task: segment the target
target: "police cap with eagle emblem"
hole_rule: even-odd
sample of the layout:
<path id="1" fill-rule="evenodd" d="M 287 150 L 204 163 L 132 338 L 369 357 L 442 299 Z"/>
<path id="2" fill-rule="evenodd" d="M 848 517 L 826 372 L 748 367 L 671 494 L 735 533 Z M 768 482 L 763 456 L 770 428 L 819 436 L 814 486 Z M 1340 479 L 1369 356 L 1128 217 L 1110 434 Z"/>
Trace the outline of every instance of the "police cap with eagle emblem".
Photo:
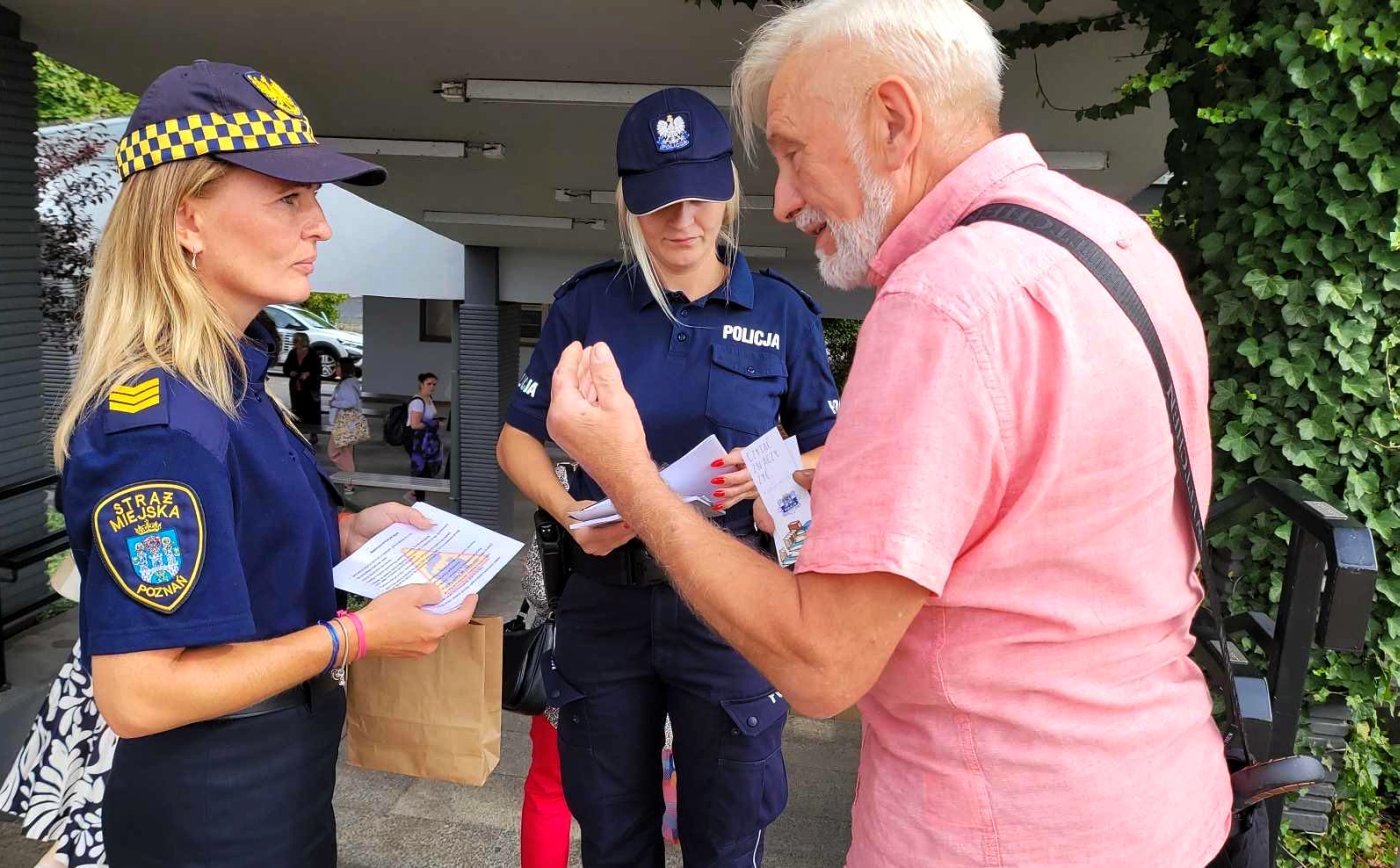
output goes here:
<path id="1" fill-rule="evenodd" d="M 377 165 L 340 153 L 318 142 L 309 121 L 296 101 L 275 81 L 260 71 L 241 65 L 198 60 L 191 64 L 173 68 L 160 75 L 144 92 L 116 149 L 116 163 L 122 180 L 157 165 L 207 155 L 287 182 L 309 184 L 340 182 L 369 186 L 384 182 L 387 172 Z"/>
<path id="2" fill-rule="evenodd" d="M 617 144 L 617 165 L 627 209 L 633 215 L 645 215 L 684 200 L 727 201 L 734 195 L 731 131 L 721 111 L 703 95 L 685 88 L 667 88 L 645 97 L 630 108 L 620 127 Z"/>

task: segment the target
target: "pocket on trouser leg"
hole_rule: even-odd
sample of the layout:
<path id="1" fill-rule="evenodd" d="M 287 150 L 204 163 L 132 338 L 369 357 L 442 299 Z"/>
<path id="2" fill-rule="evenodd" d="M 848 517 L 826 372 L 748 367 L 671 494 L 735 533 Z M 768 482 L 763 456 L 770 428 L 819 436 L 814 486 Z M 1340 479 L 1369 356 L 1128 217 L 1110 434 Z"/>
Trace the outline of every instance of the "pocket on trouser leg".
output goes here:
<path id="1" fill-rule="evenodd" d="M 787 701 L 775 691 L 756 697 L 721 702 L 732 726 L 721 740 L 720 753 L 711 794 L 710 829 L 712 841 L 719 847 L 751 837 L 774 821 L 786 807 L 788 794 L 785 763 L 781 751 L 781 739 L 788 711 Z"/>
<path id="2" fill-rule="evenodd" d="M 591 748 L 592 744 L 589 727 L 587 701 L 584 694 L 560 675 L 551 654 L 544 668 L 543 678 L 549 705 L 559 709 L 557 733 L 562 781 L 566 801 L 577 817 L 580 809 L 574 802 L 586 802 L 591 785 L 593 759 Z"/>

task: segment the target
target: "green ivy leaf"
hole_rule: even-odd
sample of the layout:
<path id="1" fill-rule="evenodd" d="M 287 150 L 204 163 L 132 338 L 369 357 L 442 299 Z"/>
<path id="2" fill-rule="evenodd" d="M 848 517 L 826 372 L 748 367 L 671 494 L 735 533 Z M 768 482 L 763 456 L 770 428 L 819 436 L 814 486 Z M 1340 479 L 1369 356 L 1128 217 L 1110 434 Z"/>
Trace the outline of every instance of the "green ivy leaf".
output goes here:
<path id="1" fill-rule="evenodd" d="M 1316 241 L 1301 233 L 1295 232 L 1286 237 L 1281 246 L 1282 251 L 1295 259 L 1301 264 L 1305 266 L 1312 264 L 1315 255 Z"/>
<path id="2" fill-rule="evenodd" d="M 1352 170 L 1346 162 L 1337 162 L 1333 167 L 1333 174 L 1344 191 L 1353 192 L 1365 191 L 1368 187 L 1368 181 L 1366 177 Z"/>
<path id="3" fill-rule="evenodd" d="M 1316 85 L 1326 81 L 1331 72 L 1326 65 L 1320 62 L 1309 65 L 1302 56 L 1297 56 L 1287 65 L 1287 71 L 1294 84 L 1299 88 L 1310 89 Z"/>
<path id="4" fill-rule="evenodd" d="M 1400 188 L 1400 161 L 1389 155 L 1382 154 L 1377 156 L 1372 162 L 1367 177 L 1372 188 L 1378 193 L 1390 193 Z"/>
<path id="5" fill-rule="evenodd" d="M 1374 106 L 1384 104 L 1390 97 L 1390 83 L 1381 77 L 1369 81 L 1362 76 L 1354 76 L 1348 80 L 1348 87 L 1355 99 L 1357 108 L 1365 112 Z"/>
<path id="6" fill-rule="evenodd" d="M 1374 334 L 1374 325 L 1368 328 L 1366 324 L 1357 319 L 1345 319 L 1341 320 L 1333 320 L 1329 325 L 1329 331 L 1343 348 L 1350 347 L 1354 341 L 1363 339 L 1368 342 Z"/>
<path id="7" fill-rule="evenodd" d="M 1302 441 L 1290 440 L 1281 444 L 1281 451 L 1284 457 L 1293 465 L 1313 469 L 1317 469 L 1319 458 L 1318 451 L 1311 448 Z"/>
<path id="8" fill-rule="evenodd" d="M 1345 153 L 1360 161 L 1366 160 L 1384 148 L 1385 144 L 1374 130 L 1368 127 L 1361 130 L 1350 130 L 1342 135 L 1339 144 L 1340 149 Z"/>
<path id="9" fill-rule="evenodd" d="M 1218 443 L 1219 448 L 1227 452 L 1237 461 L 1246 461 L 1260 454 L 1261 450 L 1259 445 L 1254 439 L 1250 430 L 1238 422 L 1232 422 L 1227 425 L 1226 433 Z"/>
<path id="10" fill-rule="evenodd" d="M 1353 231 L 1365 221 L 1376 213 L 1376 206 L 1373 200 L 1364 196 L 1357 196 L 1335 200 L 1326 207 L 1326 213 L 1338 220 L 1348 232 Z"/>
<path id="11" fill-rule="evenodd" d="M 1254 337 L 1249 337 L 1242 342 L 1238 347 L 1238 352 L 1246 358 L 1253 367 L 1259 367 L 1265 359 L 1265 351 Z"/>
<path id="12" fill-rule="evenodd" d="M 1355 246 L 1344 236 L 1326 235 L 1318 239 L 1318 248 L 1328 262 L 1334 262 L 1346 254 L 1355 250 Z"/>
<path id="13" fill-rule="evenodd" d="M 1274 358 L 1270 365 L 1269 372 L 1271 376 L 1281 378 L 1293 389 L 1301 388 L 1304 384 L 1309 370 L 1307 365 L 1289 359 L 1281 358 Z"/>

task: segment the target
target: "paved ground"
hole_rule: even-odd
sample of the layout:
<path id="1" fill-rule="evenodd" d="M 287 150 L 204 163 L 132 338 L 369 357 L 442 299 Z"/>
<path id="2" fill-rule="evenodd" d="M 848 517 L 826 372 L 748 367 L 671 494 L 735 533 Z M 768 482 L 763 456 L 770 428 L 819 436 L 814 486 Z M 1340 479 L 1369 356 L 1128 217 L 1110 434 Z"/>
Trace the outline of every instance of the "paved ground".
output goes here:
<path id="1" fill-rule="evenodd" d="M 368 771 L 341 763 L 335 799 L 340 826 L 340 864 L 354 868 L 429 868 L 452 866 L 496 868 L 518 865 L 518 828 L 523 778 L 529 765 L 528 719 L 505 714 L 500 765 L 483 787 L 476 788 Z M 789 725 L 785 742 L 791 794 L 788 810 L 769 830 L 766 865 L 770 868 L 824 868 L 841 865 L 849 839 L 849 813 L 859 741 L 859 724 L 852 720 L 818 721 L 796 718 Z M 67 656 L 76 633 L 76 613 L 71 612 L 18 636 L 8 644 L 15 682 L 33 684 L 28 694 L 37 697 Z M 22 838 L 16 823 L 0 820 L 0 868 L 30 868 L 47 847 Z M 519 570 L 514 564 L 485 590 L 479 611 L 509 616 L 520 606 Z M 403 473 L 404 453 L 377 440 L 358 448 L 359 468 L 371 472 Z M 402 492 L 362 490 L 354 497 L 360 506 L 399 496 Z M 523 503 L 514 511 L 516 537 L 526 539 L 530 510 Z M 7 770 L 15 745 L 0 745 L 0 774 Z M 681 865 L 679 848 L 668 848 L 668 866 Z M 444 495 L 429 496 L 435 504 L 449 508 Z M 283 381 L 273 380 L 274 391 L 285 386 Z M 579 864 L 575 845 L 571 865 Z M 5 696 L 0 705 L 19 699 Z"/>

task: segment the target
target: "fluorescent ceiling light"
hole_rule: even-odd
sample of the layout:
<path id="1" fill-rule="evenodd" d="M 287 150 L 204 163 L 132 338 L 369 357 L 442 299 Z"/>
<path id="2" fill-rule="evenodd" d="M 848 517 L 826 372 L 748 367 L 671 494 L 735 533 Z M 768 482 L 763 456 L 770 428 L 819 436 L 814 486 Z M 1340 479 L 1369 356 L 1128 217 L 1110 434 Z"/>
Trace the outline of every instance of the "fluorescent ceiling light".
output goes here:
<path id="1" fill-rule="evenodd" d="M 431 157 L 440 158 L 464 158 L 470 153 L 475 153 L 489 159 L 502 159 L 505 155 L 504 146 L 498 143 L 475 143 L 467 142 L 321 137 L 317 141 L 344 153 L 370 155 Z"/>
<path id="2" fill-rule="evenodd" d="M 584 104 L 618 106 L 630 106 L 645 96 L 673 85 L 649 84 L 482 79 L 464 79 L 452 81 L 443 81 L 435 92 L 448 102 L 503 102 L 549 104 Z M 687 86 L 707 97 L 719 107 L 729 107 L 731 103 L 729 87 Z"/>
<path id="3" fill-rule="evenodd" d="M 782 259 L 786 257 L 787 249 L 780 247 L 757 246 L 741 245 L 740 249 L 746 257 L 753 258 Z"/>
<path id="4" fill-rule="evenodd" d="M 1109 164 L 1107 151 L 1044 151 L 1042 155 L 1050 169 L 1057 171 L 1099 171 L 1106 170 Z"/>
<path id="5" fill-rule="evenodd" d="M 577 219 L 566 217 L 549 217 L 541 216 L 439 211 L 423 211 L 424 222 L 538 229 L 569 230 L 575 228 L 589 228 L 601 231 L 607 227 L 607 221 L 600 219 Z"/>
<path id="6" fill-rule="evenodd" d="M 609 190 L 584 190 L 564 188 L 558 188 L 553 191 L 555 200 L 561 202 L 584 202 L 595 205 L 616 205 L 615 191 Z M 741 206 L 744 210 L 773 210 L 773 196 L 743 196 Z"/>

